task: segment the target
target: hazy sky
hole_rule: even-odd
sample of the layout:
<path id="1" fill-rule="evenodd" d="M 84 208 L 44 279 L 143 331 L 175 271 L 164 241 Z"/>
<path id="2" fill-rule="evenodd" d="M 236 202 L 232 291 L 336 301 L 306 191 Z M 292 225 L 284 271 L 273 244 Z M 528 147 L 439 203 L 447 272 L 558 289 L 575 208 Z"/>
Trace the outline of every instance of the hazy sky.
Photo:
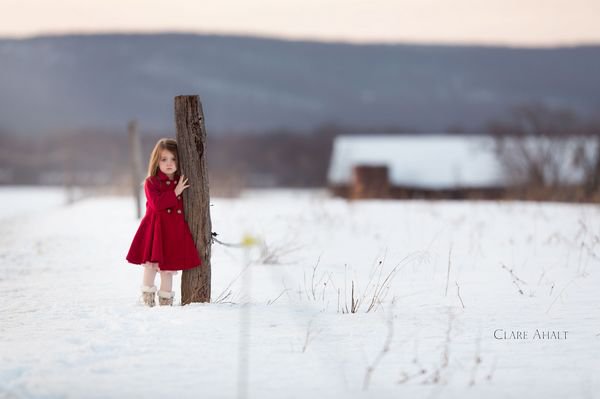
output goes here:
<path id="1" fill-rule="evenodd" d="M 503 44 L 519 46 L 546 46 L 587 43 L 600 43 L 600 0 L 337 0 L 47 0 L 0 0 L 0 36 L 23 37 L 46 33 L 95 32 L 137 32 L 182 31 L 245 34 L 285 38 L 359 42 L 417 42 Z"/>

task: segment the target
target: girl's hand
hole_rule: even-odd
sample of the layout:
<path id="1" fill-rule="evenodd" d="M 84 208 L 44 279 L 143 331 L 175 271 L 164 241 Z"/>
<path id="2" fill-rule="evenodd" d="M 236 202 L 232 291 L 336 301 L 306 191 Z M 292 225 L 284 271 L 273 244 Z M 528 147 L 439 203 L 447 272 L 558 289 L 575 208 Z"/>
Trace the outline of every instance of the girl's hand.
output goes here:
<path id="1" fill-rule="evenodd" d="M 188 189 L 189 185 L 184 185 L 186 184 L 188 179 L 186 178 L 184 181 L 184 175 L 181 175 L 177 185 L 175 189 L 175 193 L 178 197 L 187 187 Z"/>

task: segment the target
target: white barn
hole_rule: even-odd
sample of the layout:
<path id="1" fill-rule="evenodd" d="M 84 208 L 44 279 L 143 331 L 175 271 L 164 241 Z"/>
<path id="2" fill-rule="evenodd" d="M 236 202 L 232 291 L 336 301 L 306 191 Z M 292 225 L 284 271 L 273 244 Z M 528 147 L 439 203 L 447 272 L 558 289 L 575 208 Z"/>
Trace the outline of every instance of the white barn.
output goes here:
<path id="1" fill-rule="evenodd" d="M 481 135 L 429 134 L 411 134 L 409 135 L 343 135 L 335 138 L 327 177 L 328 185 L 334 194 L 345 197 L 454 198 L 498 198 L 516 176 L 510 176 L 496 154 L 494 137 Z M 570 165 L 570 161 L 578 145 L 582 143 L 581 139 L 568 139 L 572 144 L 566 154 L 559 154 L 565 166 L 560 169 L 568 174 L 571 181 L 581 180 L 581 176 Z M 533 145 L 539 145 L 539 141 L 534 140 Z M 588 149 L 595 147 L 585 143 Z M 351 193 L 358 189 L 363 193 Z"/>

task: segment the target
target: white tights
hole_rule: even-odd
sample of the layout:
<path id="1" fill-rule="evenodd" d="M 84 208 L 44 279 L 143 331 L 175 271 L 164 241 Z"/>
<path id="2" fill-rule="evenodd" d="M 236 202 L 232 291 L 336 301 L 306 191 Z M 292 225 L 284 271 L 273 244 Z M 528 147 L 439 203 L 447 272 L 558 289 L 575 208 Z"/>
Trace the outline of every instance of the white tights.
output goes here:
<path id="1" fill-rule="evenodd" d="M 160 290 L 163 291 L 168 292 L 172 291 L 172 286 L 173 274 L 166 271 L 160 271 Z M 144 267 L 143 284 L 147 286 L 154 286 L 155 281 L 155 277 L 157 273 L 157 269 L 150 267 Z"/>

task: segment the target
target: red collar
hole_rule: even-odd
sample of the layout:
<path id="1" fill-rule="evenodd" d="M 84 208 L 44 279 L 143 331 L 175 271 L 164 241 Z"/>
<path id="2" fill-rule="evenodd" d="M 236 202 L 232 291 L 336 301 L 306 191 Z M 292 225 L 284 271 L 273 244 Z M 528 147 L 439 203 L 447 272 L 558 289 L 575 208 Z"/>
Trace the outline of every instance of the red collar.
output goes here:
<path id="1" fill-rule="evenodd" d="M 161 181 L 165 181 L 170 180 L 168 176 L 159 169 L 158 169 L 156 177 L 157 176 Z M 179 178 L 179 173 L 177 172 L 175 172 L 173 179 L 175 181 L 177 181 Z"/>

